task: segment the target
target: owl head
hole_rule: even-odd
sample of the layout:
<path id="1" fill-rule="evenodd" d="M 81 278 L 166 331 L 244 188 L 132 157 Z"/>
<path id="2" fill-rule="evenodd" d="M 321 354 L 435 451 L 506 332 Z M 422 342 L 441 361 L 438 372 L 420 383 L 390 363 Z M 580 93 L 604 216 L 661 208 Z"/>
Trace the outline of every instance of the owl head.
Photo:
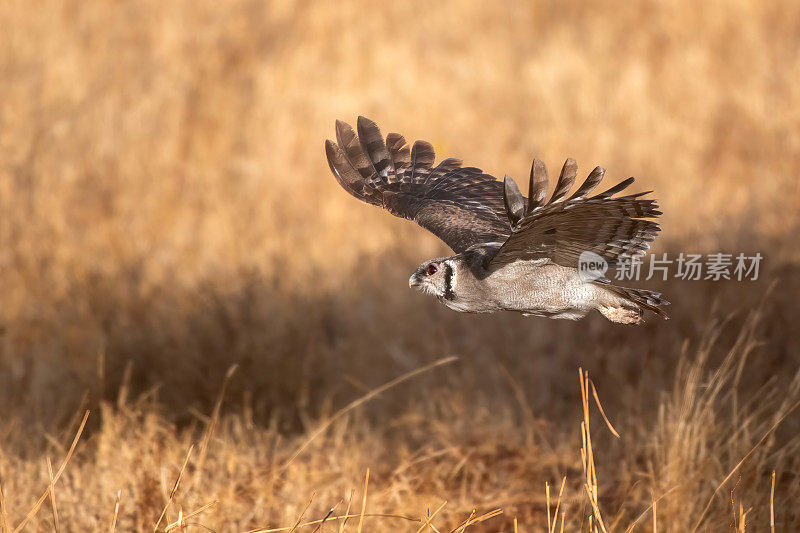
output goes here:
<path id="1" fill-rule="evenodd" d="M 436 296 L 446 298 L 452 294 L 454 272 L 455 267 L 454 263 L 447 258 L 441 258 L 427 261 L 419 266 L 409 279 L 409 287 L 416 287 L 422 292 Z"/>

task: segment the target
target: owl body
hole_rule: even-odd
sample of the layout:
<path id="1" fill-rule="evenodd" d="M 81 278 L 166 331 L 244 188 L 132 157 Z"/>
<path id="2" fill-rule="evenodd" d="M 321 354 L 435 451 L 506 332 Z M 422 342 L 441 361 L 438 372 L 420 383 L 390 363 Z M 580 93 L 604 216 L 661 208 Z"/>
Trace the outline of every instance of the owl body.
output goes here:
<path id="1" fill-rule="evenodd" d="M 641 323 L 645 309 L 667 318 L 664 308 L 669 303 L 653 291 L 615 286 L 606 278 L 582 280 L 577 267 L 585 252 L 611 268 L 623 260 L 644 256 L 660 229 L 654 220 L 661 214 L 654 199 L 640 198 L 648 193 L 618 195 L 635 181 L 629 177 L 601 193 L 590 195 L 606 175 L 603 167 L 596 167 L 573 193 L 578 164 L 567 158 L 548 200 L 548 180 L 546 166 L 535 158 L 531 170 L 527 199 L 508 175 L 502 182 L 474 167 L 464 167 L 459 159 L 445 158 L 436 165 L 432 144 L 418 140 L 411 147 L 401 135 L 391 132 L 384 138 L 374 121 L 359 116 L 356 131 L 344 122 L 336 121 L 336 142 L 326 141 L 326 152 L 330 169 L 341 186 L 354 197 L 415 222 L 432 232 L 454 251 L 455 255 L 424 262 L 410 278 L 408 284 L 436 297 L 449 308 L 460 312 L 485 313 L 510 310 L 527 315 L 576 320 L 595 309 L 611 321 L 629 324 Z"/>
<path id="2" fill-rule="evenodd" d="M 435 295 L 439 301 L 449 308 L 459 312 L 478 313 L 491 313 L 499 311 L 515 311 L 524 315 L 557 319 L 578 320 L 593 310 L 597 310 L 612 321 L 624 323 L 639 323 L 642 314 L 635 301 L 614 292 L 614 288 L 606 283 L 584 280 L 580 276 L 577 269 L 561 266 L 548 259 L 530 260 L 520 260 L 495 268 L 484 269 L 467 255 L 457 255 L 427 262 L 420 266 L 409 281 L 410 286 L 417 287 L 423 292 Z M 435 271 L 431 276 L 431 265 L 435 265 Z M 453 273 L 448 276 L 448 268 Z"/>

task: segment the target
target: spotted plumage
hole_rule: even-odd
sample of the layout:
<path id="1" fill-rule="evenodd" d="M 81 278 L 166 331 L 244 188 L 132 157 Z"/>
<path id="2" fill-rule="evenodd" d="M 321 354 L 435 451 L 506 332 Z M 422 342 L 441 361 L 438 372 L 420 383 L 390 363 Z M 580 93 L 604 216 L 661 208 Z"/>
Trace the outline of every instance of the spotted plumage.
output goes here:
<path id="1" fill-rule="evenodd" d="M 375 122 L 359 116 L 356 131 L 343 121 L 336 121 L 336 142 L 326 141 L 328 165 L 341 186 L 356 198 L 418 223 L 444 241 L 456 254 L 422 263 L 408 283 L 440 299 L 447 307 L 464 312 L 518 311 L 525 314 L 553 318 L 579 319 L 595 308 L 613 322 L 640 323 L 645 309 L 666 317 L 663 307 L 668 303 L 655 292 L 616 286 L 604 277 L 584 281 L 577 270 L 581 253 L 590 252 L 614 268 L 623 259 L 644 256 L 660 228 L 654 220 L 661 214 L 655 200 L 642 198 L 648 192 L 615 197 L 635 180 L 631 177 L 599 194 L 589 196 L 604 178 L 605 169 L 597 166 L 570 197 L 577 174 L 577 165 L 573 159 L 566 160 L 551 196 L 547 200 L 548 180 L 546 166 L 537 159 L 532 163 L 528 199 L 523 196 L 513 179 L 506 176 L 503 183 L 473 167 L 464 167 L 459 159 L 446 158 L 434 166 L 435 156 L 431 143 L 417 140 L 410 148 L 402 136 L 392 132 L 384 139 Z"/>

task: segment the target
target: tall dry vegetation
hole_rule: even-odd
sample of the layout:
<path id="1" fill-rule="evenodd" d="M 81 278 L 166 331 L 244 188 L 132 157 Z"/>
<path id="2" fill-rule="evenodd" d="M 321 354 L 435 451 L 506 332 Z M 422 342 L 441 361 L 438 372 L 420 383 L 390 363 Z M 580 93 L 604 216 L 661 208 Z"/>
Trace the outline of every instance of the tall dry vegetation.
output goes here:
<path id="1" fill-rule="evenodd" d="M 769 530 L 772 471 L 777 531 L 798 527 L 800 415 L 789 413 L 800 396 L 798 381 L 797 291 L 800 151 L 800 6 L 787 2 L 652 2 L 621 6 L 613 2 L 545 2 L 528 5 L 247 2 L 13 2 L 0 4 L 0 449 L 1 525 L 14 530 L 48 486 L 75 434 L 84 409 L 92 410 L 70 462 L 27 528 L 41 530 L 141 529 L 170 528 L 201 524 L 219 531 L 285 526 L 333 515 L 320 530 L 337 531 L 344 511 L 367 516 L 349 519 L 346 531 L 416 531 L 425 523 L 372 515 L 385 513 L 418 519 L 438 510 L 431 526 L 445 532 L 497 508 L 504 513 L 467 527 L 472 530 L 521 531 L 545 530 L 563 477 L 565 530 L 600 528 L 584 484 L 577 367 L 589 370 L 609 418 L 623 438 L 613 438 L 590 401 L 592 449 L 597 475 L 596 506 L 606 528 L 673 531 Z M 390 130 L 433 141 L 439 154 L 458 156 L 496 175 L 524 176 L 534 154 L 553 166 L 573 155 L 585 170 L 602 163 L 613 177 L 638 176 L 640 187 L 655 189 L 665 212 L 658 252 L 760 251 L 766 258 L 759 282 L 649 282 L 673 300 L 672 320 L 634 328 L 614 326 L 595 316 L 578 323 L 454 313 L 404 288 L 408 274 L 420 261 L 446 251 L 432 235 L 348 197 L 329 175 L 322 148 L 336 118 L 352 119 L 363 113 Z M 451 354 L 460 359 L 412 378 L 337 418 L 323 433 L 317 431 L 339 409 L 391 379 Z M 169 496 L 193 443 L 177 492 Z M 545 482 L 551 487 L 551 512 L 546 512 Z M 226 371 L 238 365 L 220 398 Z"/>

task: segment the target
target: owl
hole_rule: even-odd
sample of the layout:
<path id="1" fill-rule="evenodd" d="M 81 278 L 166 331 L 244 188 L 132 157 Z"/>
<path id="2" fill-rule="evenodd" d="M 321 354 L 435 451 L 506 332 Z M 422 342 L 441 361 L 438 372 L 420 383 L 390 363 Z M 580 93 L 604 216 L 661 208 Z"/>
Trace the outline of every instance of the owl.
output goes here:
<path id="1" fill-rule="evenodd" d="M 513 179 L 506 175 L 502 182 L 476 168 L 463 166 L 460 159 L 446 158 L 435 165 L 435 154 L 431 143 L 417 140 L 411 147 L 400 134 L 390 133 L 384 139 L 376 123 L 364 117 L 357 118 L 357 132 L 343 121 L 336 121 L 336 141 L 326 140 L 325 147 L 329 167 L 339 184 L 352 196 L 414 222 L 433 233 L 452 249 L 454 255 L 424 261 L 409 278 L 409 286 L 433 296 L 450 309 L 471 313 L 514 311 L 529 316 L 576 320 L 595 310 L 614 323 L 641 324 L 646 310 L 667 319 L 664 307 L 669 304 L 658 292 L 615 285 L 605 275 L 606 270 L 645 255 L 660 229 L 655 220 L 661 213 L 655 200 L 642 198 L 651 192 L 618 195 L 635 181 L 631 177 L 598 194 L 590 195 L 604 177 L 605 169 L 597 166 L 571 195 L 577 172 L 577 163 L 568 158 L 548 199 L 548 172 L 541 160 L 532 161 L 528 198 L 524 197 Z M 587 256 L 596 267 L 584 269 Z"/>

